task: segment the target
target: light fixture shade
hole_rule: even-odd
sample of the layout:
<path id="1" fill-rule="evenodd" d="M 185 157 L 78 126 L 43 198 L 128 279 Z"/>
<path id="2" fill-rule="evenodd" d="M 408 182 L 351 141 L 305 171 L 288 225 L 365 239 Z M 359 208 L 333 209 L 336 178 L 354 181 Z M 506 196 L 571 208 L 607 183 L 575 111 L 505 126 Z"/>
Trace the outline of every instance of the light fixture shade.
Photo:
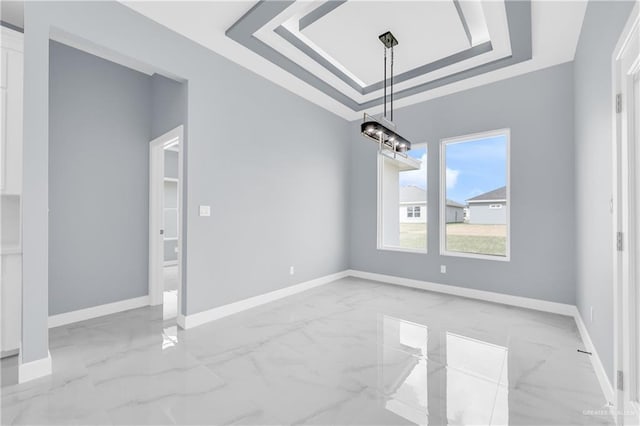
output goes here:
<path id="1" fill-rule="evenodd" d="M 362 135 L 377 143 L 381 143 L 385 145 L 390 149 L 394 151 L 403 153 L 411 149 L 411 143 L 403 137 L 376 120 L 365 120 L 361 125 L 361 131 Z"/>
<path id="2" fill-rule="evenodd" d="M 388 149 L 396 153 L 405 153 L 411 149 L 411 143 L 403 137 L 396 133 L 393 121 L 393 84 L 394 46 L 398 45 L 398 41 L 390 31 L 388 31 L 378 37 L 385 47 L 384 54 L 384 117 L 379 121 L 365 113 L 361 127 L 361 134 L 379 144 L 379 149 Z M 391 52 L 391 73 L 390 108 L 391 112 L 390 116 L 391 120 L 386 120 L 387 114 L 387 49 Z M 381 121 L 388 123 L 393 129 L 392 130 L 384 124 Z"/>

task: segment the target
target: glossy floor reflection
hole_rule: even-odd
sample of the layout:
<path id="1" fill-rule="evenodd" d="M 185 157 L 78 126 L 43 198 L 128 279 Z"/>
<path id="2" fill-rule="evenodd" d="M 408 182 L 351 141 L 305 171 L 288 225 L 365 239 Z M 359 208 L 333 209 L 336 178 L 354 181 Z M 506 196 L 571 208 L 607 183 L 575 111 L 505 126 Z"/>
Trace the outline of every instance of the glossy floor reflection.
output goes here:
<path id="1" fill-rule="evenodd" d="M 341 424 L 520 425 L 611 424 L 610 418 L 583 414 L 602 411 L 605 402 L 588 356 L 576 352 L 581 343 L 573 318 L 349 278 L 184 332 L 163 322 L 161 308 L 144 308 L 50 330 L 50 346 L 55 374 L 45 379 L 2 388 L 2 424 Z"/>

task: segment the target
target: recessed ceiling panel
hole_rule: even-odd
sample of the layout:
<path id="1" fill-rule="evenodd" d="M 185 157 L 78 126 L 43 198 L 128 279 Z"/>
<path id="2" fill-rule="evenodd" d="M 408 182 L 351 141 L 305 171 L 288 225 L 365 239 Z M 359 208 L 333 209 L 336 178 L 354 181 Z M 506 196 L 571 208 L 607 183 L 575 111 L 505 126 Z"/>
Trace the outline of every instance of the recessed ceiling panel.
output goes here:
<path id="1" fill-rule="evenodd" d="M 470 42 L 455 5 L 453 1 L 415 2 L 417 1 L 371 2 L 347 1 L 313 22 L 301 31 L 306 37 L 368 86 L 381 80 L 383 70 L 382 63 L 383 46 L 378 39 L 379 35 L 390 30 L 400 42 L 395 48 L 395 73 L 399 74 L 470 48 Z"/>
<path id="2" fill-rule="evenodd" d="M 171 29 L 339 115 L 353 119 L 359 117 L 363 110 L 374 114 L 382 110 L 382 47 L 377 39 L 378 34 L 390 29 L 400 40 L 400 47 L 407 46 L 409 54 L 396 50 L 394 99 L 397 106 L 403 106 L 572 60 L 586 6 L 586 0 L 564 1 L 500 0 L 425 0 L 416 2 L 389 0 L 364 1 L 348 0 L 257 0 L 228 2 L 214 1 L 181 1 L 160 2 L 126 2 L 127 6 Z M 359 43 L 354 37 L 386 20 L 388 16 L 373 16 L 381 13 L 386 15 L 404 6 L 404 16 L 398 22 L 412 27 L 413 32 L 434 40 L 419 40 L 388 24 L 372 30 L 370 36 L 359 35 L 368 42 Z M 444 11 L 434 11 L 423 20 L 411 7 L 442 7 Z M 351 14 L 354 22 L 341 22 L 340 16 L 356 5 L 367 12 Z M 367 85 L 341 63 L 345 62 L 352 68 L 365 67 L 362 78 L 374 82 Z M 326 30 L 339 41 L 339 50 L 335 40 L 325 40 L 319 26 L 326 26 Z M 432 42 L 439 53 L 421 51 Z M 387 11 L 373 13 L 373 6 Z M 408 59 L 414 60 L 416 65 L 402 62 Z M 369 77 L 364 76 L 369 66 L 372 71 Z M 430 17 L 436 20 L 432 23 L 426 22 Z M 371 48 L 361 47 L 370 42 Z"/>

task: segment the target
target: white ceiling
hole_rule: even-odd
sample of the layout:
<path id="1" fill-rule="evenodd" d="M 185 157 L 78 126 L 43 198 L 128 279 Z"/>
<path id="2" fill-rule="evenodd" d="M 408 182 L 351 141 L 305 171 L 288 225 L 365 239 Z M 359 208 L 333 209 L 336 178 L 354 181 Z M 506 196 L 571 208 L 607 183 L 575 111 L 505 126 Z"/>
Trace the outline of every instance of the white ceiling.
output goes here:
<path id="1" fill-rule="evenodd" d="M 17 27 L 22 28 L 24 27 L 24 1 L 22 0 L 17 1 L 7 0 L 2 0 L 0 3 L 0 20 L 1 20 Z"/>
<path id="2" fill-rule="evenodd" d="M 265 23 L 254 35 L 274 51 L 303 68 L 322 84 L 315 84 L 276 65 L 266 57 L 231 39 L 224 33 L 255 5 L 257 1 L 123 1 L 125 5 L 301 96 L 347 119 L 360 119 L 363 109 L 371 113 L 379 113 L 383 107 L 376 101 L 381 95 L 381 88 L 364 94 L 360 88 L 381 81 L 383 48 L 376 36 L 390 28 L 401 43 L 395 48 L 396 75 L 406 71 L 479 45 L 490 39 L 493 50 L 414 77 L 396 85 L 396 92 L 489 63 L 512 53 L 510 36 L 504 2 L 494 0 L 465 0 L 457 2 L 467 26 L 466 33 L 454 1 L 449 0 L 401 2 L 395 1 L 367 1 L 351 0 L 340 5 L 300 31 L 297 27 L 300 17 L 324 4 L 324 1 L 298 1 Z M 565 62 L 573 60 L 587 1 L 547 1 L 533 0 L 531 6 L 531 38 L 532 58 L 527 60 L 406 96 L 396 101 L 395 106 L 400 107 Z M 337 70 L 352 80 L 351 85 L 273 30 L 280 26 L 286 28 Z M 339 101 L 338 97 L 348 98 L 349 102 Z M 353 104 L 367 107 L 354 108 Z"/>
<path id="3" fill-rule="evenodd" d="M 367 85 L 380 81 L 383 75 L 383 46 L 377 37 L 389 29 L 400 42 L 394 49 L 394 72 L 398 74 L 469 48 L 470 44 L 455 7 L 453 1 L 424 2 L 412 2 L 402 1 L 392 3 L 388 1 L 366 2 L 349 1 L 306 28 L 301 32 L 331 57 L 341 64 Z M 367 19 L 367 17 L 384 17 L 384 19 Z M 346 22 L 349 28 L 344 29 Z"/>

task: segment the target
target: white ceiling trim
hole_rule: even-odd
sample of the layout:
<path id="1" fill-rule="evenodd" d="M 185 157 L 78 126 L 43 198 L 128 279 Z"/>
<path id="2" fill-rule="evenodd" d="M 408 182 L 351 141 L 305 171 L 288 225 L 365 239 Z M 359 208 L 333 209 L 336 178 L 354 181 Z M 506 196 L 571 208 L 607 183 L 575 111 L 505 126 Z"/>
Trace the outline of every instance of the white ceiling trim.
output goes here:
<path id="1" fill-rule="evenodd" d="M 302 30 L 301 33 L 328 54 L 334 62 L 340 63 L 368 86 L 381 80 L 381 65 L 383 46 L 378 39 L 379 35 L 389 30 L 397 37 L 399 44 L 395 49 L 396 57 L 395 71 L 398 75 L 424 65 L 467 50 L 472 47 L 463 22 L 465 18 L 459 13 L 453 0 L 440 0 L 428 2 L 386 1 L 370 2 L 346 1 Z"/>
<path id="2" fill-rule="evenodd" d="M 384 103 L 382 97 L 363 103 L 358 103 L 281 53 L 256 38 L 254 34 L 269 21 L 290 6 L 294 2 L 276 2 L 260 1 L 238 20 L 225 32 L 226 36 L 236 41 L 250 50 L 270 61 L 355 111 L 363 111 Z M 393 98 L 397 100 L 427 91 L 465 79 L 532 59 L 532 16 L 530 0 L 505 2 L 512 51 L 511 55 L 489 63 L 395 92 Z M 435 62 L 425 64 L 406 72 L 397 74 L 395 79 L 398 82 L 466 58 L 468 54 L 472 55 L 482 53 L 487 48 L 491 49 L 490 42 L 483 45 L 474 47 L 462 54 L 447 55 L 446 50 L 438 50 L 438 55 L 445 55 Z M 376 37 L 382 30 L 379 26 L 372 32 L 364 27 L 358 27 L 358 43 L 348 49 L 347 53 L 352 56 L 365 54 L 364 60 L 375 55 L 380 46 Z M 382 80 L 363 89 L 359 89 L 356 83 L 350 80 L 322 58 L 308 48 L 282 27 L 278 27 L 277 32 L 290 42 L 333 72 L 356 90 L 365 93 L 383 86 Z M 326 29 L 327 38 L 332 37 L 331 45 L 340 44 L 340 39 L 349 39 L 349 34 L 333 32 L 332 28 L 350 29 L 349 22 L 331 22 L 331 27 Z M 417 52 L 422 52 L 423 48 L 419 41 L 426 36 L 415 33 L 410 38 L 409 33 L 397 32 L 409 42 L 409 47 Z M 354 12 L 358 21 L 367 21 L 366 9 L 351 11 L 352 19 Z M 401 15 L 389 20 L 395 31 L 403 25 Z M 452 20 L 459 21 L 461 14 L 453 8 L 449 10 Z M 469 44 L 469 36 L 459 33 L 461 45 Z M 393 7 L 389 10 L 387 5 L 385 10 L 378 10 L 373 19 L 381 13 L 392 13 Z M 444 26 L 433 26 L 445 33 L 440 40 L 449 36 Z M 411 26 L 414 31 L 421 26 L 419 21 Z M 412 10 L 403 9 L 404 13 L 411 17 Z M 427 39 L 438 38 L 437 35 L 427 35 Z M 424 9 L 418 14 L 422 16 L 429 11 Z M 356 61 L 359 67 L 367 61 Z M 426 1 L 426 5 L 441 4 Z M 366 38 L 362 39 L 364 32 L 369 32 Z M 437 19 L 438 13 L 429 16 Z M 361 45 L 369 48 L 360 49 Z"/>
<path id="3" fill-rule="evenodd" d="M 511 55 L 511 47 L 506 13 L 503 1 L 490 0 L 482 2 L 483 13 L 486 17 L 487 26 L 491 28 L 490 35 L 493 46 L 492 51 L 467 59 L 428 73 L 424 74 L 394 85 L 395 92 L 423 83 L 494 61 Z M 364 95 L 358 92 L 323 66 L 289 43 L 273 31 L 279 24 L 282 19 L 293 20 L 297 23 L 300 16 L 305 16 L 296 10 L 292 17 L 286 11 L 279 15 L 255 33 L 256 37 L 282 54 L 286 56 L 357 102 L 362 103 L 378 98 L 383 95 L 383 88 Z M 382 54 L 372 59 L 382 75 Z M 308 10 L 308 5 L 302 4 L 301 9 Z M 287 9 L 292 9 L 295 5 Z"/>
<path id="4" fill-rule="evenodd" d="M 457 1 L 463 13 L 472 38 L 472 45 L 477 45 L 491 40 L 488 26 L 484 12 L 486 1 L 477 0 L 475 1 Z"/>
<path id="5" fill-rule="evenodd" d="M 225 31 L 241 16 L 254 5 L 256 1 L 216 2 L 148 2 L 126 1 L 125 5 L 174 31 L 179 33 L 270 80 L 288 90 L 346 119 L 353 120 L 361 118 L 362 113 L 354 111 L 305 82 L 285 71 L 259 55 L 247 49 L 225 36 Z M 560 1 L 550 2 L 533 0 L 532 7 L 533 59 L 450 84 L 398 100 L 394 104 L 400 107 L 446 95 L 551 66 L 573 60 L 582 22 L 586 8 L 586 1 Z M 382 105 L 366 111 L 372 113 L 379 113 L 382 109 Z"/>

